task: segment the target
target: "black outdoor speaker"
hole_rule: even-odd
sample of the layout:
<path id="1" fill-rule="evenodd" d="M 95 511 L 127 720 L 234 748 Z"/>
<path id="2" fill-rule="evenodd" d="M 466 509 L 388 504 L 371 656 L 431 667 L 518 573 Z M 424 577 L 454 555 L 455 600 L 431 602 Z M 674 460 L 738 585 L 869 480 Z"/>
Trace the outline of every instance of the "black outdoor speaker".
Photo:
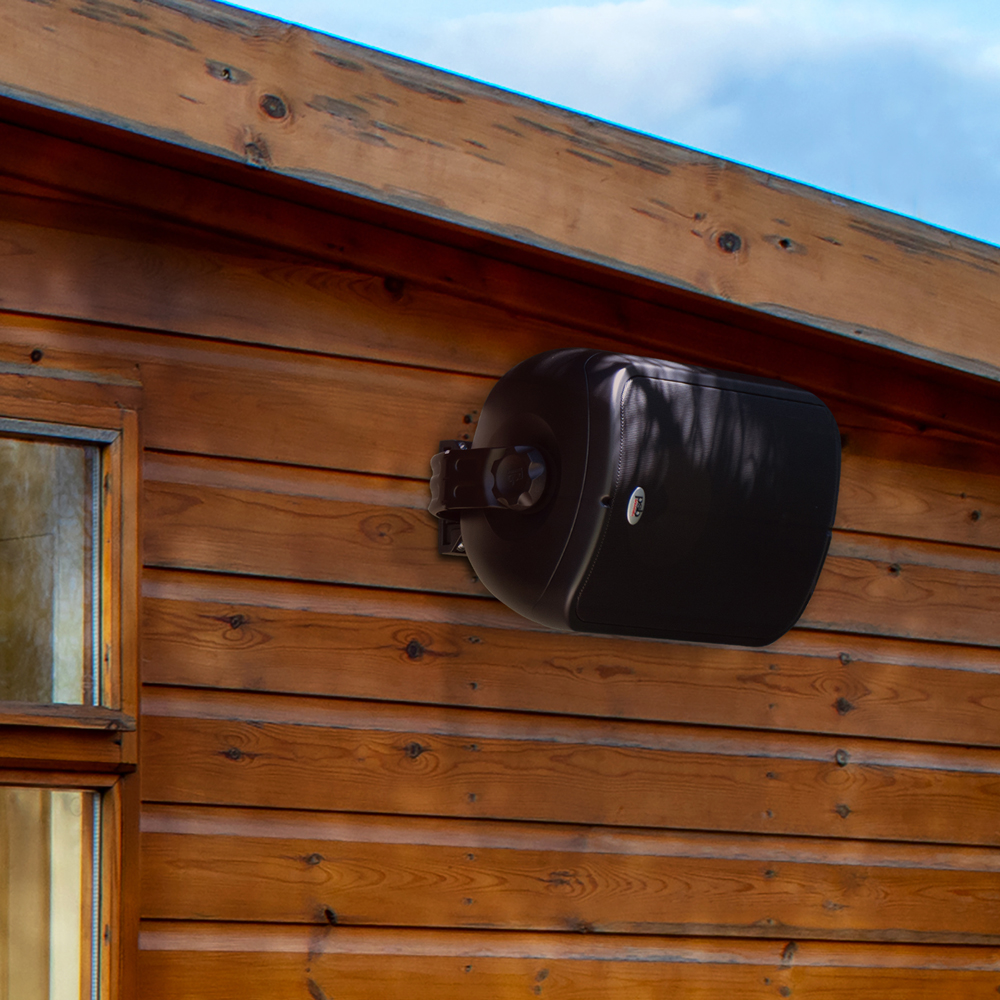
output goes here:
<path id="1" fill-rule="evenodd" d="M 815 395 L 782 382 L 579 348 L 545 352 L 516 366 L 499 380 L 484 405 L 471 449 L 455 441 L 432 459 L 431 512 L 460 526 L 461 543 L 478 577 L 493 595 L 523 616 L 556 629 L 755 646 L 772 643 L 797 621 L 812 594 L 828 548 L 837 503 L 841 437 L 831 412 Z"/>

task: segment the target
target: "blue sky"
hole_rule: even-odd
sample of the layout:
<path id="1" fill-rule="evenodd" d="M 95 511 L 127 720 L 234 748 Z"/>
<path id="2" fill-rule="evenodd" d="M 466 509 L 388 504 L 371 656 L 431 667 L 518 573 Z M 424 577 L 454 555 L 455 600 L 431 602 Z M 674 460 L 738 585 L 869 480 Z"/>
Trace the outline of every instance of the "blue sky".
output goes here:
<path id="1" fill-rule="evenodd" d="M 1000 2 L 996 0 L 755 0 L 636 0 L 548 4 L 538 0 L 383 0 L 266 0 L 239 5 L 399 54 L 864 201 L 981 239 L 1000 244 Z"/>

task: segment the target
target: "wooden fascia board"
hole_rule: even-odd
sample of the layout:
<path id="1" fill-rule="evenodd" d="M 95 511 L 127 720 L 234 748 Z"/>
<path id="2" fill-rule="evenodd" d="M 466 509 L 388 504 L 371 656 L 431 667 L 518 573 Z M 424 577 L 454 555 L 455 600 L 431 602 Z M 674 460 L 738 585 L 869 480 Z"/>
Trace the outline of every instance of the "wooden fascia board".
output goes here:
<path id="1" fill-rule="evenodd" d="M 675 145 L 321 34 L 204 0 L 0 0 L 0 95 L 106 124 L 495 236 L 896 351 L 983 377 L 1000 381 L 1000 249 Z"/>

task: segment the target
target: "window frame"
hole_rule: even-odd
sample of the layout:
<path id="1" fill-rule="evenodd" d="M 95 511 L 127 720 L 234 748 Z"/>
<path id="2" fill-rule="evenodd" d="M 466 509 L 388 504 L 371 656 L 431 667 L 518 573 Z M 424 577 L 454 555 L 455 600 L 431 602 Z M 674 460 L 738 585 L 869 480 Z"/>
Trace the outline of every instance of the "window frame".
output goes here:
<path id="1" fill-rule="evenodd" d="M 99 922 L 96 929 L 99 964 L 99 998 L 113 1000 L 136 995 L 139 917 L 138 898 L 139 883 L 138 664 L 140 553 L 138 520 L 141 448 L 139 416 L 140 386 L 131 380 L 7 364 L 0 366 L 0 419 L 75 429 L 74 438 L 96 444 L 101 450 L 102 532 L 101 542 L 100 651 L 101 676 L 93 679 L 100 691 L 100 706 L 0 701 L 0 784 L 97 791 L 100 805 L 99 873 Z"/>

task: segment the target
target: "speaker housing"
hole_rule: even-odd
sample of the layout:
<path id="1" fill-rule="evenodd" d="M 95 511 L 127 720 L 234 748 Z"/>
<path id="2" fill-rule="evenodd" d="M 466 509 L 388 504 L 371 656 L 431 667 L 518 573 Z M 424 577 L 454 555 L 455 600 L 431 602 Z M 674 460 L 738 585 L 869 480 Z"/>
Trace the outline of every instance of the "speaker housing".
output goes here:
<path id="1" fill-rule="evenodd" d="M 557 629 L 759 647 L 775 641 L 798 620 L 812 594 L 830 542 L 839 486 L 840 435 L 832 413 L 814 394 L 781 382 L 639 357 L 582 349 L 547 351 L 516 366 L 499 380 L 484 404 L 472 445 L 473 450 L 530 446 L 544 456 L 546 480 L 540 501 L 525 511 L 494 506 L 460 512 L 462 544 L 476 574 L 491 593 L 526 618 Z"/>

